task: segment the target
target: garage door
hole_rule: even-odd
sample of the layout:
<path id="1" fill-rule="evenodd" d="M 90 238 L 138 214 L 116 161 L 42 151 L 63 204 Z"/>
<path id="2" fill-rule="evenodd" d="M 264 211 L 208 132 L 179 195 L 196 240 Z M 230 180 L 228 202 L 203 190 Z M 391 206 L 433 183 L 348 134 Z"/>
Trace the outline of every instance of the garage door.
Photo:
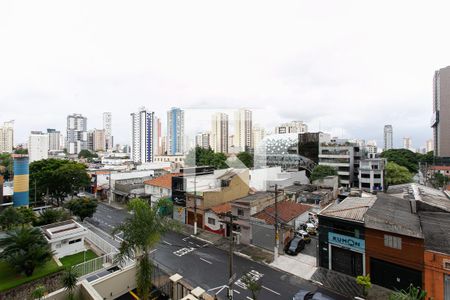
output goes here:
<path id="1" fill-rule="evenodd" d="M 398 290 L 407 289 L 411 283 L 417 287 L 422 287 L 422 272 L 412 269 L 381 260 L 370 257 L 370 274 L 372 283 L 394 290 Z"/>
<path id="2" fill-rule="evenodd" d="M 362 254 L 348 250 L 337 247 L 332 246 L 332 270 L 333 270 L 352 276 L 357 276 L 363 274 L 363 269 Z"/>

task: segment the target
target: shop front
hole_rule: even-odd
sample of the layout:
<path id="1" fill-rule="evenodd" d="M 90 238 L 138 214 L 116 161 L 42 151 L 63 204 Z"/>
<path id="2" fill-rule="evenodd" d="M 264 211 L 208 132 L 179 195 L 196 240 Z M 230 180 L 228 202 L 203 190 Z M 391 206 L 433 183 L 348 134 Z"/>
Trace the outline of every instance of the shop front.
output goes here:
<path id="1" fill-rule="evenodd" d="M 329 269 L 346 274 L 350 276 L 356 276 L 365 274 L 365 240 L 332 232 L 328 232 L 328 237 Z"/>

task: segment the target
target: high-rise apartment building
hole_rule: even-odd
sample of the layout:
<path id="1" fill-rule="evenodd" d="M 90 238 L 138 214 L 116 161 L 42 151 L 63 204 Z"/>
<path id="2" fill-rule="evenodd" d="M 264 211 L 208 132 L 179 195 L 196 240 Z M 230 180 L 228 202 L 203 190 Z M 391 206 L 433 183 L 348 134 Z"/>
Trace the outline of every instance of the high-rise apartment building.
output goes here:
<path id="1" fill-rule="evenodd" d="M 434 150 L 433 145 L 434 147 L 433 141 L 434 140 L 430 139 L 426 141 L 426 152 L 429 152 Z"/>
<path id="2" fill-rule="evenodd" d="M 156 143 L 154 147 L 154 150 L 157 155 L 164 155 L 162 139 L 162 125 L 161 120 L 159 117 L 155 117 L 155 138 L 157 142 Z"/>
<path id="3" fill-rule="evenodd" d="M 52 151 L 62 150 L 61 137 L 61 133 L 55 129 L 49 129 L 51 128 L 47 129 L 47 133 L 49 140 L 49 150 Z"/>
<path id="4" fill-rule="evenodd" d="M 252 111 L 245 109 L 240 109 L 235 112 L 235 141 L 234 146 L 238 147 L 242 151 L 248 151 L 253 148 L 253 140 L 252 136 L 253 134 L 252 115 Z"/>
<path id="5" fill-rule="evenodd" d="M 291 121 L 293 122 L 284 123 L 276 127 L 275 128 L 275 134 L 295 133 L 304 133 L 308 131 L 308 126 L 302 121 Z"/>
<path id="6" fill-rule="evenodd" d="M 141 107 L 138 112 L 131 113 L 132 121 L 132 130 L 131 153 L 131 157 L 134 162 L 139 163 L 153 162 L 154 155 L 155 133 L 155 125 L 154 127 L 155 116 L 154 112 L 149 111 L 143 107 Z"/>
<path id="7" fill-rule="evenodd" d="M 393 129 L 392 125 L 385 125 L 384 128 L 384 150 L 394 149 L 393 148 Z"/>
<path id="8" fill-rule="evenodd" d="M 204 132 L 196 135 L 195 141 L 195 145 L 202 148 L 207 149 L 211 147 L 211 134 L 208 132 Z"/>
<path id="9" fill-rule="evenodd" d="M 253 127 L 252 137 L 253 139 L 252 145 L 253 143 L 253 148 L 256 148 L 264 138 L 265 136 L 265 129 L 262 127 L 256 124 Z"/>
<path id="10" fill-rule="evenodd" d="M 435 72 L 433 83 L 433 113 L 431 121 L 431 125 L 433 129 L 434 151 L 434 155 L 438 157 L 450 157 L 450 66 L 448 66 Z"/>
<path id="11" fill-rule="evenodd" d="M 95 129 L 93 131 L 93 151 L 105 151 L 107 147 L 106 130 L 102 129 L 103 130 Z"/>
<path id="12" fill-rule="evenodd" d="M 0 127 L 0 153 L 5 153 L 3 152 L 11 153 L 13 152 L 14 140 L 14 128 L 13 130 L 14 121 L 10 121 L 8 122 L 4 122 L 4 125 Z"/>
<path id="13" fill-rule="evenodd" d="M 78 154 L 82 150 L 88 148 L 87 137 L 88 139 L 87 132 L 87 118 L 79 114 L 72 114 L 67 117 L 67 129 L 66 144 L 67 150 L 69 154 Z"/>
<path id="14" fill-rule="evenodd" d="M 185 139 L 184 130 L 184 111 L 179 108 L 173 108 L 167 112 L 167 143 L 168 155 L 179 155 L 183 154 L 184 150 Z"/>
<path id="15" fill-rule="evenodd" d="M 29 137 L 28 146 L 29 158 L 29 162 L 37 161 L 39 160 L 46 159 L 48 158 L 49 144 L 49 134 L 44 133 L 40 131 L 32 131 Z"/>
<path id="16" fill-rule="evenodd" d="M 409 137 L 404 137 L 403 140 L 403 148 L 406 149 L 414 151 L 412 147 L 412 139 Z"/>
<path id="17" fill-rule="evenodd" d="M 228 115 L 224 113 L 215 113 L 212 117 L 212 149 L 216 152 L 228 153 L 228 141 L 229 135 L 228 137 L 229 124 Z"/>
<path id="18" fill-rule="evenodd" d="M 104 112 L 103 115 L 103 127 L 105 138 L 105 147 L 103 150 L 107 151 L 108 150 L 112 150 L 113 148 L 114 143 L 112 133 L 112 116 L 111 112 Z"/>

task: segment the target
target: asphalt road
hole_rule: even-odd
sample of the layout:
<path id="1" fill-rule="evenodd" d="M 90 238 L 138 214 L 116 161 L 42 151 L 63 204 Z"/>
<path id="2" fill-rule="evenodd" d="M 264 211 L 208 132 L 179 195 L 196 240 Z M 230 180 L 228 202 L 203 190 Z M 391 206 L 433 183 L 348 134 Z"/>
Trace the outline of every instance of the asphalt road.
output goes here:
<path id="1" fill-rule="evenodd" d="M 152 255 L 155 262 L 181 275 L 194 287 L 200 286 L 211 294 L 217 293 L 219 299 L 226 299 L 229 272 L 228 257 L 228 252 L 221 250 L 206 242 L 178 233 L 172 232 L 165 235 Z M 251 294 L 239 280 L 244 274 L 249 274 L 261 283 L 262 288 L 258 295 L 258 299 L 265 300 L 292 299 L 293 295 L 300 289 L 305 289 L 313 291 L 320 290 L 338 300 L 346 298 L 324 289 L 298 277 L 272 268 L 240 256 L 234 255 L 234 272 L 236 276 L 233 282 L 234 300 L 246 300 L 251 299 Z M 127 217 L 127 211 L 119 210 L 100 203 L 94 216 L 87 221 L 100 229 L 96 232 L 105 235 L 111 232 L 114 227 L 122 222 Z"/>

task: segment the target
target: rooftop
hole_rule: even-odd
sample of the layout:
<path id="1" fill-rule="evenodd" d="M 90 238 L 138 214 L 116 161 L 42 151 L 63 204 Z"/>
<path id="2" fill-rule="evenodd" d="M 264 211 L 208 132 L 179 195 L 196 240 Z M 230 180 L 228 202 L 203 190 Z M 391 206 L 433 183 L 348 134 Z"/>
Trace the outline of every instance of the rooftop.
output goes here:
<path id="1" fill-rule="evenodd" d="M 376 196 L 372 196 L 368 197 L 347 197 L 342 201 L 336 204 L 332 204 L 320 212 L 319 215 L 336 218 L 359 222 L 364 222 L 366 211 L 374 204 L 376 200 Z"/>
<path id="2" fill-rule="evenodd" d="M 178 176 L 181 174 L 179 173 L 170 173 L 155 178 L 153 179 L 144 181 L 144 184 L 153 186 L 162 187 L 167 189 L 171 189 L 172 187 L 172 179 L 174 176 Z"/>
<path id="3" fill-rule="evenodd" d="M 75 221 L 73 220 L 66 220 L 68 221 L 64 221 L 50 224 L 42 226 L 41 229 L 44 233 L 47 238 L 51 240 L 65 236 L 76 234 L 80 234 L 87 230 L 87 229 Z"/>
<path id="4" fill-rule="evenodd" d="M 222 204 L 212 207 L 211 209 L 214 213 L 219 214 L 220 214 L 232 211 L 231 210 L 231 203 L 229 202 Z"/>
<path id="5" fill-rule="evenodd" d="M 369 208 L 364 217 L 365 227 L 378 230 L 419 238 L 423 238 L 419 217 L 418 215 L 412 212 L 410 201 L 386 194 L 378 193 L 376 202 Z"/>
<path id="6" fill-rule="evenodd" d="M 436 170 L 450 171 L 450 166 L 431 166 L 431 168 L 429 169 Z"/>
<path id="7" fill-rule="evenodd" d="M 274 193 L 269 192 L 265 192 L 261 191 L 262 192 L 257 192 L 248 196 L 238 199 L 232 202 L 236 203 L 249 204 L 255 201 L 261 200 L 272 199 L 274 198 Z M 280 199 L 282 198 L 280 195 Z"/>
<path id="8" fill-rule="evenodd" d="M 313 208 L 311 206 L 297 203 L 289 201 L 284 201 L 277 203 L 278 217 L 279 221 L 287 223 L 296 218 L 302 214 L 308 211 Z M 267 207 L 262 211 L 254 215 L 253 217 L 263 220 L 268 224 L 272 225 L 275 224 L 275 205 L 270 205 L 272 206 Z"/>
<path id="9" fill-rule="evenodd" d="M 439 252 L 443 253 L 450 254 L 450 214 L 442 212 L 420 212 L 419 215 L 423 233 L 424 237 L 425 249 Z"/>

